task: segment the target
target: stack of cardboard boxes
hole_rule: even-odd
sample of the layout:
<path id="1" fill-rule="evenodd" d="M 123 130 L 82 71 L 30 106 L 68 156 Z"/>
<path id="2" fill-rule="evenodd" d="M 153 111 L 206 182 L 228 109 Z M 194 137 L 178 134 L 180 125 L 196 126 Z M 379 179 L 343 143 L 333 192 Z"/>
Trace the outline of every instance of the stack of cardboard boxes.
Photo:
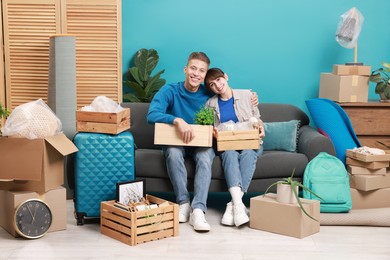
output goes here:
<path id="1" fill-rule="evenodd" d="M 346 160 L 348 171 L 350 175 L 350 183 L 353 209 L 362 209 L 377 208 L 390 207 L 390 171 L 389 167 L 390 159 L 390 151 L 385 151 L 386 153 L 382 155 L 370 155 L 364 154 L 351 150 L 347 150 L 347 156 Z"/>
<path id="2" fill-rule="evenodd" d="M 66 215 L 66 189 L 62 186 L 64 183 L 64 157 L 69 154 L 76 152 L 77 148 L 73 144 L 63 133 L 58 135 L 41 139 L 36 139 L 32 140 L 24 138 L 0 137 L 0 209 L 0 226 L 9 232 L 13 236 L 18 236 L 14 227 L 14 217 L 15 209 L 23 202 L 30 199 L 40 199 L 46 202 L 51 209 L 53 220 L 49 232 L 57 231 L 66 229 L 67 222 Z"/>
<path id="3" fill-rule="evenodd" d="M 320 85 L 319 98 L 326 98 L 338 102 L 368 102 L 368 89 L 369 77 L 371 69 L 371 66 L 355 65 L 333 65 L 333 73 L 321 73 L 320 81 Z"/>

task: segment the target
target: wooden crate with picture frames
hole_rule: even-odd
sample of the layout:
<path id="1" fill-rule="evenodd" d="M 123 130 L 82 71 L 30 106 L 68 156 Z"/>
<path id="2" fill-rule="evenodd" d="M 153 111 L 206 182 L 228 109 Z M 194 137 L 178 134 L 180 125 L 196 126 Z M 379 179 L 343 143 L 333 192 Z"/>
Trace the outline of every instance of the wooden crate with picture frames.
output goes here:
<path id="1" fill-rule="evenodd" d="M 146 195 L 146 199 L 152 204 L 157 204 L 159 207 L 139 211 L 131 212 L 114 206 L 115 201 L 107 201 L 101 202 L 101 221 L 100 225 L 101 233 L 131 246 L 146 242 L 179 235 L 179 225 L 178 216 L 179 206 L 176 204 L 150 195 Z"/>

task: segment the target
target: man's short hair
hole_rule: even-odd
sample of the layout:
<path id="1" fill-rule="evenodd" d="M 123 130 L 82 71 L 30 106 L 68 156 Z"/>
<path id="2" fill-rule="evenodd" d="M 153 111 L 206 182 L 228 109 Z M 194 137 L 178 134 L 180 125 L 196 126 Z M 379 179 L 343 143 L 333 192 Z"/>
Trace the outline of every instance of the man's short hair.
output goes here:
<path id="1" fill-rule="evenodd" d="M 189 55 L 188 62 L 191 60 L 195 59 L 200 60 L 208 64 L 209 66 L 210 64 L 210 60 L 207 55 L 203 52 L 193 52 Z"/>

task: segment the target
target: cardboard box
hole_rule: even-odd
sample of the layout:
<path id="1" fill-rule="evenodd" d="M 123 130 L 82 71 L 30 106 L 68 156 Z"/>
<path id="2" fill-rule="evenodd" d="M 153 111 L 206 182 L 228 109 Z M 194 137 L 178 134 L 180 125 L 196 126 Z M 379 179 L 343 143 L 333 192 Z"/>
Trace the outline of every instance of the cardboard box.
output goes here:
<path id="1" fill-rule="evenodd" d="M 347 165 L 347 169 L 350 174 L 355 175 L 386 175 L 386 168 L 376 169 L 370 169 L 362 167 L 357 166 Z"/>
<path id="2" fill-rule="evenodd" d="M 390 162 L 390 152 L 389 150 L 385 150 L 385 154 L 381 155 L 372 155 L 364 154 L 347 149 L 346 152 L 346 156 L 350 157 L 351 158 L 365 162 L 384 161 L 388 162 L 389 160 Z"/>
<path id="3" fill-rule="evenodd" d="M 182 141 L 182 139 L 176 131 L 175 127 L 173 125 L 161 123 L 156 123 L 155 126 L 154 140 L 154 144 L 161 145 L 168 145 L 187 146 L 210 147 L 212 146 L 212 137 L 213 125 L 191 125 L 193 128 L 195 133 L 195 137 L 190 143 L 186 144 Z"/>
<path id="4" fill-rule="evenodd" d="M 125 108 L 120 112 L 114 113 L 102 112 L 98 112 L 76 111 L 76 130 L 80 132 L 90 132 L 99 133 L 114 134 L 118 134 L 126 130 L 130 129 L 130 108 Z"/>
<path id="5" fill-rule="evenodd" d="M 219 131 L 217 135 L 217 151 L 234 150 L 255 149 L 259 149 L 259 130 L 241 130 L 239 131 Z"/>
<path id="6" fill-rule="evenodd" d="M 59 134 L 55 136 L 42 139 L 35 139 L 0 137 L 0 163 L 1 167 L 0 176 L 0 189 L 13 190 L 25 190 L 34 191 L 42 193 L 60 186 L 64 183 L 64 156 L 78 151 L 77 147 L 63 134 Z"/>
<path id="7" fill-rule="evenodd" d="M 378 169 L 385 168 L 389 167 L 389 161 L 380 161 L 366 162 L 348 157 L 346 157 L 346 164 L 349 165 L 363 167 L 369 169 Z"/>
<path id="8" fill-rule="evenodd" d="M 179 223 L 178 219 L 179 209 L 178 205 L 156 197 L 148 195 L 146 195 L 146 199 L 152 204 L 167 204 L 167 206 L 133 212 L 128 211 L 114 206 L 114 201 L 101 202 L 101 220 L 100 227 L 101 233 L 131 246 L 146 242 L 179 235 Z"/>
<path id="9" fill-rule="evenodd" d="M 352 188 L 351 187 L 352 207 L 354 209 L 360 209 L 379 208 L 390 207 L 390 188 L 386 188 L 369 191 L 363 191 Z"/>
<path id="10" fill-rule="evenodd" d="M 320 80 L 320 86 L 319 97 L 328 99 L 339 102 L 368 102 L 368 76 L 360 76 L 356 75 L 344 76 L 335 75 L 330 73 L 321 73 Z"/>
<path id="11" fill-rule="evenodd" d="M 336 75 L 356 75 L 369 76 L 371 73 L 371 66 L 357 65 L 333 65 L 333 69 L 332 73 Z"/>
<path id="12" fill-rule="evenodd" d="M 15 229 L 13 220 L 15 211 L 18 206 L 23 202 L 29 199 L 40 199 L 46 202 L 50 208 L 53 218 L 52 223 L 48 231 L 49 232 L 64 230 L 67 228 L 67 217 L 66 194 L 66 189 L 63 187 L 56 187 L 58 188 L 49 191 L 43 194 L 39 194 L 35 192 L 27 191 L 10 191 L 0 190 L 0 206 L 2 209 L 0 212 L 0 226 L 2 227 L 14 237 L 18 237 L 19 236 Z"/>
<path id="13" fill-rule="evenodd" d="M 298 204 L 283 204 L 276 201 L 276 194 L 270 194 L 257 196 L 250 199 L 250 222 L 249 227 L 257 229 L 298 238 L 302 238 L 317 233 L 320 229 L 320 222 L 311 219 L 302 212 Z M 308 213 L 316 219 L 320 221 L 320 202 L 316 200 L 301 199 L 303 206 Z"/>
<path id="14" fill-rule="evenodd" d="M 389 188 L 390 186 L 390 172 L 387 172 L 387 174 L 383 176 L 381 175 L 349 175 L 350 177 L 350 187 L 353 188 L 364 191 L 368 191 L 373 190 L 384 188 Z"/>

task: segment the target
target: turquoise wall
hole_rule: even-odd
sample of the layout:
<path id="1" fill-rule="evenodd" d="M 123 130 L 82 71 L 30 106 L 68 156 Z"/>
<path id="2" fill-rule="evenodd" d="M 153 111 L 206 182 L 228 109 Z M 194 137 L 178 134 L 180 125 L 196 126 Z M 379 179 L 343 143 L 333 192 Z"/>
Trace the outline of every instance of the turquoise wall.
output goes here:
<path id="1" fill-rule="evenodd" d="M 279 0 L 275 1 L 263 0 L 199 0 L 195 1 L 177 0 L 123 0 L 122 6 L 123 14 L 123 71 L 125 75 L 135 53 L 139 48 L 154 48 L 159 52 L 160 61 L 155 71 L 165 69 L 163 76 L 168 82 L 184 81 L 183 69 L 191 51 L 205 51 L 211 59 L 211 67 L 221 67 L 229 76 L 230 85 L 234 88 L 250 88 L 258 93 L 260 102 L 273 102 L 294 104 L 306 111 L 305 100 L 318 96 L 320 72 L 331 72 L 333 64 L 340 64 L 353 61 L 353 49 L 345 49 L 336 42 L 335 35 L 340 16 L 355 5 L 363 15 L 365 19 L 359 39 L 358 51 L 358 60 L 377 69 L 382 61 L 390 62 L 390 0 Z M 371 84 L 369 98 L 378 99 L 378 95 L 374 94 L 374 86 Z"/>

